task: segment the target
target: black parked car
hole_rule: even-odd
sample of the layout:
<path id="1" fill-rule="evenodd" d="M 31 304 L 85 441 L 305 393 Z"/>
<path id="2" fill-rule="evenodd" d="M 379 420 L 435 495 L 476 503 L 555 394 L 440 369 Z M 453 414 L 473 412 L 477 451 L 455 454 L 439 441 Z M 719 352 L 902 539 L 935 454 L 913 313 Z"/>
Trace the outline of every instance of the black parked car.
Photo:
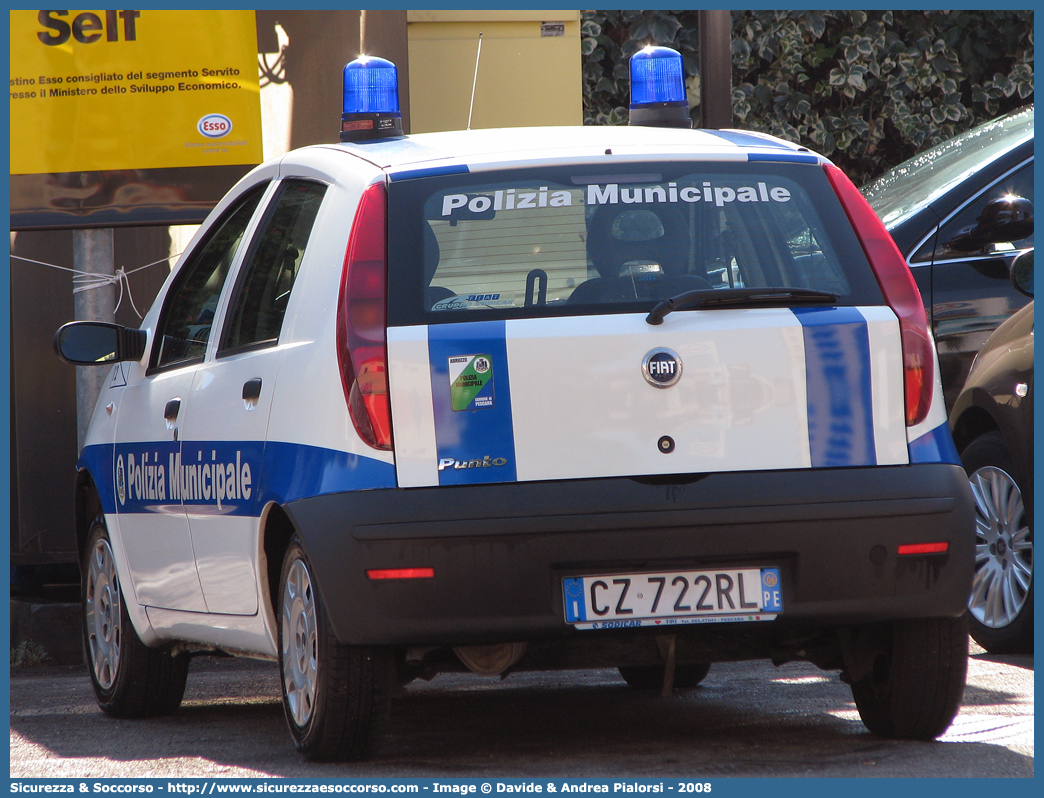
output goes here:
<path id="1" fill-rule="evenodd" d="M 969 604 L 971 634 L 979 644 L 991 652 L 1018 652 L 1033 651 L 1033 385 L 1034 321 L 1032 301 L 995 330 L 976 357 L 963 390 L 957 398 L 951 417 L 952 432 L 971 482 L 977 509 L 975 578 Z M 1022 293 L 1033 296 L 1033 250 L 1018 255 L 1013 264 L 1011 283 Z"/>
<path id="2" fill-rule="evenodd" d="M 864 186 L 862 192 L 884 223 L 911 267 L 926 306 L 938 349 L 946 407 L 951 410 L 975 356 L 995 328 L 1027 303 L 1027 298 L 1015 290 L 1008 279 L 1012 261 L 1022 251 L 1033 247 L 1032 219 L 1034 146 L 1033 141 L 1034 111 L 1031 105 L 961 134 L 910 159 Z"/>

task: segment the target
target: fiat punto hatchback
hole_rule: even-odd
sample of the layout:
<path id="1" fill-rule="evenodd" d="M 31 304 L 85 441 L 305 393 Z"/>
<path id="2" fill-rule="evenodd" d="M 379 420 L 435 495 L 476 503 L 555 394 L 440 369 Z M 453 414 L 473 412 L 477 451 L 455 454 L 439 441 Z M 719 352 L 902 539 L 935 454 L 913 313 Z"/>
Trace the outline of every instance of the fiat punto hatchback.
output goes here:
<path id="1" fill-rule="evenodd" d="M 78 322 L 60 329 L 55 345 L 67 360 L 110 368 L 77 469 L 78 529 L 83 561 L 84 640 L 97 701 L 107 714 L 123 717 L 172 712 L 181 701 L 190 656 L 209 651 L 277 661 L 287 722 L 299 750 L 313 758 L 360 758 L 374 749 L 394 688 L 451 669 L 503 676 L 511 671 L 612 667 L 632 686 L 668 691 L 695 687 L 714 662 L 744 659 L 807 660 L 847 681 L 866 728 L 881 736 L 932 739 L 949 727 L 962 698 L 967 658 L 966 606 L 974 559 L 974 504 L 948 430 L 932 338 L 909 267 L 855 186 L 823 156 L 759 134 L 674 125 L 678 101 L 638 101 L 631 120 L 659 126 L 509 129 L 401 136 L 394 108 L 353 107 L 349 82 L 394 67 L 376 58 L 348 66 L 342 143 L 304 148 L 259 166 L 233 188 L 197 232 L 138 330 Z"/>

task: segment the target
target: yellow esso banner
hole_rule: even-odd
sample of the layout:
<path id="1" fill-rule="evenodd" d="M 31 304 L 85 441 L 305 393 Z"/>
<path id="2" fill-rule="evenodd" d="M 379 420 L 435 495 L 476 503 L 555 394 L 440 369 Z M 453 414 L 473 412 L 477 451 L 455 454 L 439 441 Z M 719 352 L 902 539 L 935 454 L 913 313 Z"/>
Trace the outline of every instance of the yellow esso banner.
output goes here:
<path id="1" fill-rule="evenodd" d="M 170 11 L 144 10 L 10 10 L 10 110 L 11 174 L 25 174 L 250 164 L 262 160 L 262 143 L 254 11 Z"/>

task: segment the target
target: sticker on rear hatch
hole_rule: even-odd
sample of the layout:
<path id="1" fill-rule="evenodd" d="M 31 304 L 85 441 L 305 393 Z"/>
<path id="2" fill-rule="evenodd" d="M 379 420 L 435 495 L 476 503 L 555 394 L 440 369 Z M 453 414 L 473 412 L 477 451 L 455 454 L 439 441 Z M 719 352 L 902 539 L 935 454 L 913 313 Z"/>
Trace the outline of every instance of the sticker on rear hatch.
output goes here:
<path id="1" fill-rule="evenodd" d="M 448 374 L 449 378 L 452 410 L 457 411 L 475 410 L 494 406 L 494 395 L 492 357 L 488 354 L 448 357 Z"/>

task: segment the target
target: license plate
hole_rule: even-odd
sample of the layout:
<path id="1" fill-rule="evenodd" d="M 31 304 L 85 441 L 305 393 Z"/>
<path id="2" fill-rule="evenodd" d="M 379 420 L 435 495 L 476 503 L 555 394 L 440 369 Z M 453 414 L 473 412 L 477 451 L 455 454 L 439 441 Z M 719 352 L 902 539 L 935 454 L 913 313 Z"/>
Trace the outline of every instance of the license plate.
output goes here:
<path id="1" fill-rule="evenodd" d="M 723 622 L 772 620 L 783 610 L 779 567 L 603 575 L 565 578 L 563 582 L 566 622 L 580 629 L 594 629 Z"/>

